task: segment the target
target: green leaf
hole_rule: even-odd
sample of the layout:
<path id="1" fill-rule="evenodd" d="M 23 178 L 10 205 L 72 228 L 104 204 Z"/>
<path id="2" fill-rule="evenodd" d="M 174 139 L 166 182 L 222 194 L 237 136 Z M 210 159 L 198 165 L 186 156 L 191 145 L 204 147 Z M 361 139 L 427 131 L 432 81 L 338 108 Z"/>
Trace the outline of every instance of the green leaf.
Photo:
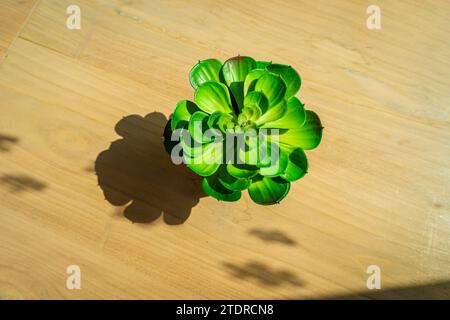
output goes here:
<path id="1" fill-rule="evenodd" d="M 230 190 L 221 184 L 217 176 L 218 175 L 214 175 L 203 179 L 202 184 L 203 189 L 205 193 L 219 200 L 232 202 L 237 201 L 241 198 L 241 191 L 236 191 Z"/>
<path id="2" fill-rule="evenodd" d="M 317 147 L 321 141 L 323 128 L 319 118 L 313 111 L 307 110 L 306 113 L 306 118 L 305 122 L 303 126 L 297 129 L 284 129 L 280 130 L 278 139 L 279 143 L 301 148 L 305 150 L 313 149 Z"/>
<path id="3" fill-rule="evenodd" d="M 225 62 L 222 67 L 221 71 L 221 75 L 224 82 L 228 85 L 237 105 L 240 111 L 243 108 L 244 92 L 244 81 L 248 73 L 256 67 L 256 62 L 253 58 L 244 56 L 238 56 L 230 59 Z"/>
<path id="4" fill-rule="evenodd" d="M 303 150 L 299 148 L 291 149 L 288 158 L 288 163 L 284 173 L 280 175 L 284 179 L 291 182 L 299 179 L 303 177 L 307 173 L 308 167 L 308 163 L 307 158 Z M 283 148 L 283 152 L 287 152 L 287 149 Z"/>
<path id="5" fill-rule="evenodd" d="M 270 161 L 273 162 L 269 166 L 260 168 L 260 175 L 264 176 L 273 177 L 279 176 L 283 173 L 284 173 L 288 165 L 288 154 L 280 148 L 278 148 L 278 155 L 274 155 L 275 161 Z"/>
<path id="6" fill-rule="evenodd" d="M 263 126 L 265 123 L 275 121 L 283 117 L 285 114 L 287 110 L 287 105 L 286 100 L 282 99 L 281 102 L 274 106 L 268 108 L 268 110 L 258 119 L 254 122 L 259 126 Z"/>
<path id="7" fill-rule="evenodd" d="M 244 107 L 241 112 L 238 118 L 238 123 L 241 123 L 247 121 L 247 120 L 255 122 L 253 121 L 255 121 L 260 117 L 262 112 L 260 108 L 256 105 L 251 105 L 253 106 Z"/>
<path id="8" fill-rule="evenodd" d="M 210 143 L 201 146 L 201 152 L 196 152 L 191 154 L 185 153 L 184 154 L 185 159 L 187 167 L 189 168 L 197 174 L 201 176 L 209 176 L 215 173 L 221 164 L 222 153 L 221 150 L 216 150 L 216 143 Z"/>
<path id="9" fill-rule="evenodd" d="M 216 111 L 219 111 L 225 113 L 233 113 L 233 110 L 228 89 L 224 84 L 217 82 L 206 82 L 201 86 L 199 87 L 195 93 L 194 99 L 198 107 L 202 110 L 210 114 Z"/>
<path id="10" fill-rule="evenodd" d="M 211 128 L 219 129 L 222 133 L 224 133 L 229 129 L 231 129 L 235 127 L 235 118 L 233 115 L 226 113 L 219 112 L 217 111 L 212 114 L 208 120 L 207 125 Z"/>
<path id="11" fill-rule="evenodd" d="M 244 82 L 247 75 L 250 71 L 256 68 L 256 62 L 253 58 L 245 56 L 239 56 L 228 59 L 223 65 L 222 70 L 222 74 L 226 84 L 229 86 L 235 82 Z"/>
<path id="12" fill-rule="evenodd" d="M 195 90 L 205 82 L 212 81 L 219 82 L 219 75 L 222 64 L 221 62 L 215 59 L 207 59 L 198 62 L 191 70 L 189 76 L 190 81 L 191 85 Z"/>
<path id="13" fill-rule="evenodd" d="M 210 176 L 216 172 L 220 165 L 221 164 L 214 164 L 216 163 L 211 164 L 207 164 L 203 163 L 199 164 L 191 163 L 192 164 L 187 164 L 187 167 L 197 174 L 204 177 Z"/>
<path id="14" fill-rule="evenodd" d="M 252 200 L 258 204 L 267 205 L 278 203 L 287 195 L 290 189 L 290 182 L 284 180 L 278 177 L 274 178 L 258 176 L 253 179 L 248 189 L 249 194 Z"/>
<path id="15" fill-rule="evenodd" d="M 244 95 L 248 95 L 248 93 L 254 91 L 255 86 L 258 79 L 262 77 L 263 75 L 270 74 L 270 72 L 265 69 L 255 69 L 248 73 L 248 74 L 245 79 L 244 84 Z"/>
<path id="16" fill-rule="evenodd" d="M 171 129 L 174 130 L 180 128 L 187 128 L 188 123 L 191 117 L 195 112 L 199 110 L 195 103 L 187 100 L 182 100 L 177 103 L 177 104 L 174 111 L 172 116 Z"/>
<path id="17" fill-rule="evenodd" d="M 191 135 L 187 129 L 183 129 L 180 133 L 180 143 L 183 150 L 183 156 L 185 157 L 189 157 L 193 158 L 198 156 L 202 154 L 202 144 L 193 140 Z"/>
<path id="18" fill-rule="evenodd" d="M 261 113 L 265 113 L 267 111 L 268 107 L 268 101 L 264 94 L 260 92 L 254 92 L 256 91 L 248 93 L 245 97 L 244 102 L 244 106 L 247 107 L 251 107 L 255 106 L 259 108 L 261 111 Z"/>
<path id="19" fill-rule="evenodd" d="M 257 69 L 264 69 L 271 64 L 273 63 L 270 61 L 271 62 L 267 61 L 257 61 Z"/>
<path id="20" fill-rule="evenodd" d="M 220 129 L 218 125 L 218 123 L 223 114 L 223 113 L 219 111 L 214 111 L 209 117 L 207 121 L 207 124 L 208 128 L 213 129 L 211 130 L 218 130 L 217 133 L 220 133 Z M 213 131 L 215 132 L 217 131 Z"/>
<path id="21" fill-rule="evenodd" d="M 207 113 L 200 111 L 196 111 L 192 116 L 189 122 L 188 127 L 189 132 L 192 138 L 196 141 L 200 143 L 205 143 L 210 142 L 204 135 L 205 131 L 209 129 L 208 124 L 209 115 Z"/>
<path id="22" fill-rule="evenodd" d="M 286 84 L 287 89 L 286 90 L 286 97 L 287 99 L 296 94 L 300 88 L 301 84 L 301 79 L 299 75 L 294 68 L 290 66 L 281 64 L 272 64 L 267 66 L 267 70 L 273 73 L 280 75 Z"/>
<path id="23" fill-rule="evenodd" d="M 204 143 L 194 140 L 188 130 L 182 129 L 183 130 L 180 136 L 180 144 L 183 150 L 183 156 L 185 157 L 186 163 L 193 162 L 190 160 L 197 159 L 200 163 L 200 164 L 207 160 L 211 162 L 221 162 L 222 157 L 223 153 L 222 149 L 222 145 L 220 145 L 220 140 L 216 145 L 215 140 L 210 142 Z M 215 148 L 215 147 L 217 148 L 217 153 Z"/>
<path id="24" fill-rule="evenodd" d="M 274 139 L 275 135 L 272 133 L 273 129 L 266 129 L 266 133 L 260 132 L 259 137 L 259 141 L 257 153 L 258 158 L 256 165 L 257 167 L 262 168 L 271 167 L 273 158 L 278 157 L 280 151 L 280 147 L 277 140 Z"/>
<path id="25" fill-rule="evenodd" d="M 237 155 L 240 162 L 237 162 L 237 165 L 242 164 L 254 166 L 254 170 L 258 170 L 258 163 L 259 157 L 258 150 L 259 152 L 258 143 L 258 136 L 256 135 L 252 137 L 249 136 L 251 135 L 246 135 L 250 138 L 249 139 L 245 141 L 245 144 L 240 146 L 237 149 Z"/>
<path id="26" fill-rule="evenodd" d="M 230 175 L 238 179 L 250 179 L 258 174 L 258 169 L 256 166 L 245 164 L 227 164 L 226 167 L 227 170 Z"/>
<path id="27" fill-rule="evenodd" d="M 284 97 L 286 90 L 286 86 L 284 82 L 279 75 L 270 74 L 265 74 L 260 77 L 257 81 L 255 85 L 255 91 L 264 93 L 269 103 L 269 107 L 274 106 L 280 103 Z"/>
<path id="28" fill-rule="evenodd" d="M 291 129 L 297 129 L 304 125 L 306 112 L 305 111 L 304 106 L 297 97 L 293 96 L 288 100 L 287 104 L 287 108 L 285 114 L 280 118 L 276 120 L 264 123 L 261 127 L 264 128 L 268 128 Z"/>
<path id="29" fill-rule="evenodd" d="M 218 178 L 222 185 L 224 186 L 228 189 L 235 191 L 241 191 L 247 189 L 250 184 L 251 180 L 247 179 L 239 179 L 234 177 L 229 174 L 226 168 L 226 166 L 221 166 L 220 170 L 218 173 Z"/>

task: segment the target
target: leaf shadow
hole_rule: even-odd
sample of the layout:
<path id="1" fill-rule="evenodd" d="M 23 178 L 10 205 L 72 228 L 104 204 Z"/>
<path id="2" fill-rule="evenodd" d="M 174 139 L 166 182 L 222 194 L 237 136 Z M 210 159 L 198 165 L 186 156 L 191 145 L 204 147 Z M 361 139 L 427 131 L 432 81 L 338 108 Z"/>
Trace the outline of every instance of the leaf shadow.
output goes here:
<path id="1" fill-rule="evenodd" d="M 19 141 L 20 140 L 16 137 L 8 135 L 2 134 L 0 134 L 0 151 L 2 152 L 6 152 L 10 151 L 10 148 L 12 144 L 17 144 Z"/>
<path id="2" fill-rule="evenodd" d="M 304 284 L 293 272 L 283 269 L 275 269 L 268 266 L 260 262 L 251 261 L 241 266 L 226 262 L 223 264 L 230 274 L 235 277 L 242 280 L 246 280 L 255 281 L 259 284 L 265 286 L 272 287 L 276 287 L 288 284 L 299 287 L 304 286 Z"/>
<path id="3" fill-rule="evenodd" d="M 188 218 L 193 207 L 199 202 L 199 198 L 205 196 L 201 187 L 201 179 L 183 165 L 175 165 L 165 150 L 163 144 L 163 131 L 168 120 L 162 113 L 154 112 L 143 117 L 138 115 L 131 115 L 123 118 L 115 125 L 115 130 L 121 138 L 111 143 L 110 147 L 99 154 L 96 160 L 94 169 L 98 179 L 98 183 L 104 194 L 105 199 L 114 206 L 124 206 L 122 213 L 128 219 L 134 223 L 152 223 L 162 215 L 165 222 L 170 225 L 183 224 Z"/>
<path id="4" fill-rule="evenodd" d="M 296 246 L 297 242 L 282 232 L 278 230 L 267 230 L 255 228 L 248 230 L 249 234 L 254 236 L 260 239 L 265 242 L 272 242 L 279 243 L 290 246 Z"/>
<path id="5" fill-rule="evenodd" d="M 9 174 L 5 174 L 0 177 L 0 183 L 7 186 L 10 192 L 17 193 L 22 192 L 26 190 L 30 190 L 41 191 L 47 187 L 46 184 L 34 178 L 27 175 L 21 174 L 13 175 Z"/>

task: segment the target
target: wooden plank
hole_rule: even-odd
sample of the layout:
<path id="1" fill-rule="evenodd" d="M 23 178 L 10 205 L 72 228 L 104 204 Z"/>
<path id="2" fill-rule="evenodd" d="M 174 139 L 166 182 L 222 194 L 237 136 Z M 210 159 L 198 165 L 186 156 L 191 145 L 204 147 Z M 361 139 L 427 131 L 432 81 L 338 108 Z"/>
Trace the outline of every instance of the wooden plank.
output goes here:
<path id="1" fill-rule="evenodd" d="M 21 1 L 13 0 L 3 0 L 0 5 L 0 57 L 4 57 L 3 56 L 10 45 L 20 32 L 27 18 L 30 14 L 37 0 L 25 0 Z"/>
<path id="2" fill-rule="evenodd" d="M 0 66 L 0 240 L 0 298 L 257 298 L 378 297 L 366 292 L 367 266 L 381 266 L 383 292 L 393 289 L 386 297 L 443 295 L 448 286 L 436 285 L 416 295 L 400 288 L 450 281 L 449 128 L 450 43 L 447 36 L 449 4 L 443 1 L 427 4 L 417 1 L 394 3 L 381 0 L 382 30 L 372 31 L 365 28 L 367 2 L 194 1 L 146 2 L 41 0 Z M 177 101 L 194 96 L 186 75 L 198 59 L 213 57 L 223 60 L 238 53 L 289 64 L 299 70 L 303 80 L 300 99 L 319 114 L 325 126 L 324 139 L 318 149 L 307 153 L 310 163 L 309 175 L 293 184 L 289 195 L 279 206 L 262 207 L 253 203 L 246 193 L 238 203 L 222 203 L 202 195 L 197 179 L 186 169 L 172 165 L 162 149 L 160 134 Z M 66 266 L 76 264 L 82 269 L 82 290 L 66 290 Z M 65 26 L 67 5 L 76 3 L 81 7 L 82 30 L 70 30 Z"/>

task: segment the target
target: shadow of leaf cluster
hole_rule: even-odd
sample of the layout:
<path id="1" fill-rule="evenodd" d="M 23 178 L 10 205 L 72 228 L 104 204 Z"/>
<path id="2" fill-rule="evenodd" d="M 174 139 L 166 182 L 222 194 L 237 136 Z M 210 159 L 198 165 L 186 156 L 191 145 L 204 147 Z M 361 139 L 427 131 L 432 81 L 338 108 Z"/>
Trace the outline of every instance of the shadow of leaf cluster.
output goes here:
<path id="1" fill-rule="evenodd" d="M 95 162 L 95 171 L 98 179 L 98 183 L 104 194 L 105 199 L 114 206 L 125 206 L 122 213 L 126 218 L 135 223 L 150 223 L 156 220 L 162 215 L 165 222 L 170 225 L 181 224 L 187 220 L 193 207 L 198 203 L 200 197 L 205 196 L 201 187 L 201 179 L 183 165 L 175 165 L 165 150 L 163 144 L 163 131 L 168 120 L 162 113 L 154 112 L 143 117 L 138 115 L 131 115 L 123 118 L 115 125 L 115 131 L 121 138 L 111 143 L 110 147 L 99 154 Z"/>

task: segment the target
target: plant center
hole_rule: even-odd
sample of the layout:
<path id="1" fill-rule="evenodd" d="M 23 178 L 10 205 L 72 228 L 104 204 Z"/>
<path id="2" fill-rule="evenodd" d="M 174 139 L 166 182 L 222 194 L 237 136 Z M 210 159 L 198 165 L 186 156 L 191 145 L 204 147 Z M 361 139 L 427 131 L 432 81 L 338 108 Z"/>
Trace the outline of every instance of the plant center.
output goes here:
<path id="1" fill-rule="evenodd" d="M 257 128 L 256 124 L 245 115 L 244 114 L 240 114 L 238 117 L 237 125 L 235 126 L 245 131 L 250 128 L 255 129 Z"/>

